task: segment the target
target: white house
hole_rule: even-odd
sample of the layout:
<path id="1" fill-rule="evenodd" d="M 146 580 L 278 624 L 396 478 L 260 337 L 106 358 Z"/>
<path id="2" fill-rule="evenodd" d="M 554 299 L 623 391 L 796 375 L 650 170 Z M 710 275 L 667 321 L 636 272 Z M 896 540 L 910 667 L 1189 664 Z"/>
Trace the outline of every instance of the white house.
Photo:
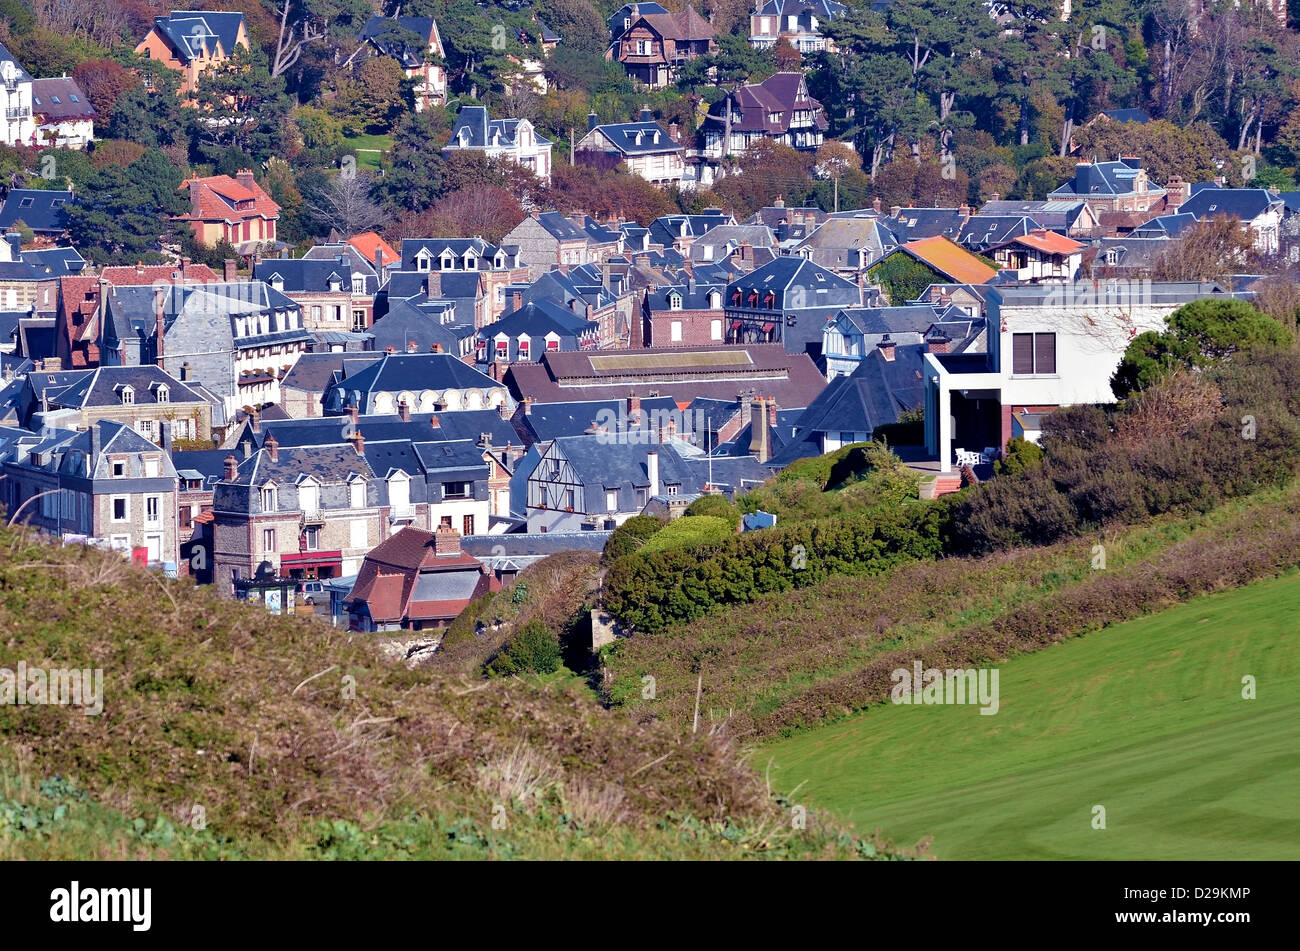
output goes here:
<path id="1" fill-rule="evenodd" d="M 1013 415 L 1045 413 L 1065 405 L 1114 403 L 1110 380 L 1131 340 L 1142 332 L 1164 330 L 1169 313 L 1199 298 L 1233 296 L 1218 283 L 1158 283 L 1124 280 L 1046 285 L 991 287 L 987 307 L 989 333 L 988 352 L 982 360 L 967 354 L 926 353 L 924 357 L 926 447 L 931 457 L 939 459 L 941 472 L 952 472 L 956 448 L 974 452 L 1005 446 L 1015 433 Z"/>
<path id="2" fill-rule="evenodd" d="M 640 121 L 627 123 L 597 124 L 594 112 L 588 119 L 588 134 L 577 143 L 575 150 L 578 154 L 591 153 L 610 156 L 621 162 L 628 171 L 656 185 L 665 186 L 682 181 L 684 173 L 684 149 L 655 121 L 649 110 L 642 110 Z"/>
<path id="3" fill-rule="evenodd" d="M 4 100 L 4 121 L 0 128 L 0 141 L 9 146 L 35 144 L 36 125 L 32 110 L 33 79 L 4 46 L 0 44 L 0 92 Z"/>
<path id="4" fill-rule="evenodd" d="M 481 152 L 488 158 L 505 158 L 525 168 L 548 184 L 550 179 L 552 142 L 537 134 L 531 122 L 526 119 L 491 119 L 485 106 L 462 106 L 449 141 L 443 150 L 449 152 L 470 150 Z"/>
<path id="5" fill-rule="evenodd" d="M 97 114 L 73 78 L 63 77 L 36 79 L 32 81 L 32 107 L 36 124 L 36 139 L 38 143 L 58 148 L 83 149 L 94 141 L 94 120 Z"/>

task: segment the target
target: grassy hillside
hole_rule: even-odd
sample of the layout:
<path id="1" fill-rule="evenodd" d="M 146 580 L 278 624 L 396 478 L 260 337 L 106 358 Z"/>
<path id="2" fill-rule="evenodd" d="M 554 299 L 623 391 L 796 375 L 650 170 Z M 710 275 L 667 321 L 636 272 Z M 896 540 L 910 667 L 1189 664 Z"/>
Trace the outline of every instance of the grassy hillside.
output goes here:
<path id="1" fill-rule="evenodd" d="M 1000 665 L 1000 711 L 984 717 L 973 706 L 883 706 L 764 747 L 757 760 L 768 761 L 774 785 L 857 824 L 903 839 L 931 833 L 936 857 L 956 859 L 1300 859 L 1300 640 L 1295 631 L 1296 606 L 1300 603 L 1300 573 L 1207 597 Z M 1242 699 L 1242 677 L 1257 677 L 1257 700 Z M 1106 829 L 1092 829 L 1093 806 L 1106 807 Z"/>
<path id="2" fill-rule="evenodd" d="M 42 544 L 32 535 L 0 528 L 0 668 L 103 668 L 104 714 L 87 717 L 79 707 L 0 705 L 0 858 L 550 858 L 894 857 L 883 843 L 853 838 L 811 814 L 804 830 L 724 737 L 704 731 L 696 736 L 612 714 L 596 704 L 586 686 L 571 676 L 482 679 L 460 658 L 447 666 L 419 670 L 386 658 L 370 637 L 350 635 L 304 618 L 282 618 L 134 567 L 113 553 Z"/>
<path id="3" fill-rule="evenodd" d="M 889 693 L 889 671 L 921 657 L 930 662 L 1005 657 L 1172 605 L 1197 593 L 1243 584 L 1300 563 L 1300 490 L 1298 486 L 1231 502 L 1204 515 L 1165 518 L 1121 531 L 975 558 L 956 558 L 902 565 L 872 578 L 837 578 L 797 591 L 775 593 L 695 623 L 677 625 L 654 635 L 623 640 L 605 651 L 605 692 L 610 702 L 677 725 L 691 721 L 697 677 L 703 676 L 703 717 L 727 722 L 732 735 L 765 737 L 821 722 L 879 702 Z M 658 696 L 652 702 L 641 698 L 641 677 L 655 676 Z M 1092 568 L 1096 544 L 1104 546 L 1106 570 Z"/>

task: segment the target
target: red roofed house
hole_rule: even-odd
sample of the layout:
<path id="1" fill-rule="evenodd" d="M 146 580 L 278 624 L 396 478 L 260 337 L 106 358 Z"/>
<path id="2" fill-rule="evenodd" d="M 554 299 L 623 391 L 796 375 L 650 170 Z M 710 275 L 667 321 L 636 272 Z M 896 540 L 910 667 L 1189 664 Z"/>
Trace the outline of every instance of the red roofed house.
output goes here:
<path id="1" fill-rule="evenodd" d="M 990 248 L 986 252 L 998 265 L 1001 272 L 1021 281 L 1037 282 L 1046 281 L 1074 281 L 1080 270 L 1085 245 L 1068 237 L 1046 230 L 1034 230 Z"/>
<path id="2" fill-rule="evenodd" d="M 436 532 L 410 527 L 404 528 L 374 548 L 366 555 L 352 591 L 345 600 L 349 615 L 349 629 L 353 631 L 426 630 L 446 627 L 475 598 L 501 587 L 499 580 L 477 559 L 461 551 L 459 532 L 443 525 Z"/>
<path id="3" fill-rule="evenodd" d="M 372 231 L 367 231 L 353 236 L 347 239 L 346 243 L 350 245 L 364 258 L 368 261 L 377 262 L 384 268 L 400 263 L 401 257 L 389 244 L 376 233 Z M 384 275 L 379 273 L 380 284 L 384 283 Z M 377 252 L 381 257 L 376 257 Z"/>
<path id="4" fill-rule="evenodd" d="M 223 237 L 231 243 L 243 254 L 251 254 L 259 245 L 276 242 L 276 227 L 281 207 L 256 183 L 251 170 L 240 170 L 234 178 L 224 175 L 189 179 L 180 186 L 190 192 L 191 211 L 177 219 L 190 222 L 196 236 L 202 244 L 213 248 Z"/>

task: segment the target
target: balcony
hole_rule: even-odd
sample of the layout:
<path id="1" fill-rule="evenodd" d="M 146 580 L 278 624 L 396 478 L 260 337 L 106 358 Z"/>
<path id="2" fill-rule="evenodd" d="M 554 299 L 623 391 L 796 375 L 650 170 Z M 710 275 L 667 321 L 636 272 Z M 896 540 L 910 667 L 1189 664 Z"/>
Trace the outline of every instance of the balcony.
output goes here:
<path id="1" fill-rule="evenodd" d="M 6 108 L 5 113 L 6 119 L 11 121 L 31 117 L 31 112 L 30 108 L 21 107 L 17 108 Z"/>

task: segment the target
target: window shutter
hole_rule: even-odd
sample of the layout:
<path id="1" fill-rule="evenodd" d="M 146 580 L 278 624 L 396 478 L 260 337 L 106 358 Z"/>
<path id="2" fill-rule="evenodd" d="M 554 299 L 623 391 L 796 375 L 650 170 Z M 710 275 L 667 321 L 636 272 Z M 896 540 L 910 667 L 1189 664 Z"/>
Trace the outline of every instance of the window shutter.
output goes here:
<path id="1" fill-rule="evenodd" d="M 1052 333 L 1035 334 L 1034 341 L 1034 356 L 1035 372 L 1039 374 L 1054 374 L 1056 370 L 1056 335 Z"/>
<path id="2" fill-rule="evenodd" d="M 1034 372 L 1033 334 L 1013 334 L 1012 373 L 1016 375 L 1028 375 Z"/>

